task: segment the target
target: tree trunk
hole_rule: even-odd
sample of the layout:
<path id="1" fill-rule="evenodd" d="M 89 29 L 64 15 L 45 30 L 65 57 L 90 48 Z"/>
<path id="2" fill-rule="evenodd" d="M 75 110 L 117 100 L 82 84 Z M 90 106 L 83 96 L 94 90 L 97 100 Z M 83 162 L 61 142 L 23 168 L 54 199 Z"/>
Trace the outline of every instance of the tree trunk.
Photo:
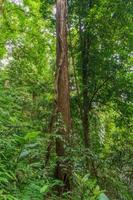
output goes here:
<path id="1" fill-rule="evenodd" d="M 71 126 L 70 107 L 69 94 L 69 90 L 68 69 L 68 63 L 67 42 L 67 0 L 57 0 L 56 3 L 56 24 L 57 44 L 57 61 L 56 59 L 57 65 L 57 77 L 56 81 L 57 91 L 57 111 L 61 118 L 62 122 L 61 121 L 62 125 L 59 128 L 58 134 L 59 133 L 61 137 L 56 138 L 56 151 L 58 159 L 57 162 L 55 173 L 55 177 L 59 180 L 60 180 L 64 183 L 64 187 L 58 187 L 57 189 L 60 194 L 65 191 L 68 191 L 70 188 L 70 175 L 71 175 L 69 163 L 68 159 L 64 164 L 64 157 L 67 158 L 66 151 L 65 147 L 69 146 L 69 142 Z"/>
<path id="2" fill-rule="evenodd" d="M 0 0 L 0 15 L 2 15 L 4 10 L 4 0 Z"/>
<path id="3" fill-rule="evenodd" d="M 89 71 L 89 57 L 90 43 L 90 39 L 88 33 L 88 24 L 85 20 L 86 17 L 88 13 L 87 14 L 88 8 L 89 6 L 88 1 L 84 0 L 80 1 L 79 0 L 80 5 L 79 16 L 79 32 L 81 57 L 81 61 L 82 85 L 82 96 L 83 100 L 82 107 L 82 117 L 83 135 L 85 148 L 88 149 L 90 145 L 89 128 L 89 119 L 88 115 L 89 109 L 89 98 L 88 89 Z"/>
<path id="4" fill-rule="evenodd" d="M 88 14 L 88 12 L 92 7 L 92 1 L 90 0 L 88 1 L 84 0 L 79 2 L 81 6 L 80 9 L 81 12 L 79 16 L 79 29 L 80 39 L 81 57 L 82 75 L 82 89 L 83 93 L 82 114 L 82 119 L 83 133 L 85 149 L 87 150 L 91 150 L 91 146 L 90 129 L 90 118 L 89 120 L 90 115 L 90 111 L 92 102 L 90 102 L 89 85 L 89 80 L 90 76 L 89 72 L 90 60 L 90 49 L 92 41 L 89 31 L 89 25 L 87 21 L 85 20 Z M 88 152 L 86 150 L 85 160 L 86 158 L 86 169 L 90 171 L 91 175 L 96 177 L 97 175 L 97 174 L 94 161 L 93 158 L 89 158 Z"/>
<path id="5" fill-rule="evenodd" d="M 89 148 L 90 144 L 89 133 L 89 120 L 88 116 L 89 106 L 88 87 L 89 71 L 89 52 L 88 54 L 89 48 L 89 39 L 87 37 L 86 33 L 83 33 L 83 37 L 84 37 L 83 39 L 84 43 L 83 41 L 82 54 L 81 52 L 82 58 L 82 75 L 83 91 L 83 113 L 82 120 L 83 126 L 84 140 L 85 148 Z"/>

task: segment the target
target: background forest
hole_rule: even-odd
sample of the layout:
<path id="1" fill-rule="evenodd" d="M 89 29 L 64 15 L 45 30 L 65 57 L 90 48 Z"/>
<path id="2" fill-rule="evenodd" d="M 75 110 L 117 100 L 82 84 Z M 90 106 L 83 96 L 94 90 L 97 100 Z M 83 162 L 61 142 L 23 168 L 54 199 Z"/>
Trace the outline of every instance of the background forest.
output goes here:
<path id="1" fill-rule="evenodd" d="M 133 60 L 133 0 L 56 0 L 13 0 L 0 0 L 0 200 L 69 200 L 133 200 L 133 136 L 132 132 L 133 128 Z M 58 12 L 63 12 L 63 10 L 55 9 L 64 2 L 67 3 L 67 13 L 63 23 L 67 24 L 67 41 L 66 55 L 68 59 L 70 97 L 71 127 L 69 131 L 69 138 L 63 135 L 67 132 L 62 117 L 58 114 L 55 120 L 55 110 L 57 89 L 63 88 L 63 83 L 57 88 L 56 78 L 58 74 L 58 53 L 60 54 L 58 43 L 59 41 L 63 45 L 66 38 L 62 41 L 58 32 Z M 67 105 L 64 101 L 59 103 Z M 60 151 L 63 145 L 63 153 Z"/>

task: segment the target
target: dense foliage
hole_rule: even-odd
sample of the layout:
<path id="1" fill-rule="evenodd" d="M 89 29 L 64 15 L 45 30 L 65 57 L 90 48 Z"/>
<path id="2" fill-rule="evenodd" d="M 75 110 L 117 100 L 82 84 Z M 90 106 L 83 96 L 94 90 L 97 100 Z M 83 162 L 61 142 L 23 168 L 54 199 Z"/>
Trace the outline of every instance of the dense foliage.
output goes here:
<path id="1" fill-rule="evenodd" d="M 69 68 L 70 93 L 72 129 L 70 146 L 66 150 L 67 154 L 65 160 L 70 159 L 72 171 L 71 178 L 71 190 L 63 193 L 61 197 L 57 194 L 56 186 L 64 184 L 54 176 L 57 157 L 55 143 L 56 138 L 61 137 L 58 133 L 58 128 L 62 122 L 58 116 L 51 133 L 49 129 L 55 103 L 56 50 L 56 16 L 55 1 L 51 0 L 2 0 L 0 3 L 0 120 L 0 200 L 38 200 L 47 199 L 98 200 L 132 200 L 133 194 L 133 138 L 132 131 L 133 109 L 132 100 L 133 86 L 132 27 L 132 16 L 133 4 L 131 0 L 82 0 L 68 0 L 68 46 Z M 87 114 L 88 143 L 86 137 L 84 118 Z"/>

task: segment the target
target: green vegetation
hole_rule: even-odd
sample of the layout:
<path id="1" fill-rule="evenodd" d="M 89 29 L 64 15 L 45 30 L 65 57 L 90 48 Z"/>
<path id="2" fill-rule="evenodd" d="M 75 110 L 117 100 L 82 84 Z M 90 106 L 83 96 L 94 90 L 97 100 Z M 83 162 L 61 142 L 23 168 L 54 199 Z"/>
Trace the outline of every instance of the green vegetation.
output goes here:
<path id="1" fill-rule="evenodd" d="M 0 0 L 0 200 L 105 200 L 132 200 L 133 196 L 133 115 L 133 53 L 132 49 L 133 45 L 133 2 L 129 0 L 59 0 L 56 1 L 52 0 Z"/>

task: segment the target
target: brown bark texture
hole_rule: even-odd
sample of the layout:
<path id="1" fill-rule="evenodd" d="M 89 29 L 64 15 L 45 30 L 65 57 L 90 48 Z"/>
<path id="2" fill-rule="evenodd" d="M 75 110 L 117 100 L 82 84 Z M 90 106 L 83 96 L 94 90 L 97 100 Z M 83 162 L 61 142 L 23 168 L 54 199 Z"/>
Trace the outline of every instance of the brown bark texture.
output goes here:
<path id="1" fill-rule="evenodd" d="M 57 95 L 57 113 L 59 113 L 62 119 L 63 124 L 64 128 L 59 127 L 59 131 L 58 131 L 61 137 L 56 139 L 56 151 L 58 158 L 55 173 L 55 177 L 59 180 L 63 181 L 64 185 L 62 188 L 58 186 L 58 192 L 61 193 L 70 189 L 70 172 L 69 161 L 63 161 L 66 156 L 66 147 L 69 146 L 69 139 L 71 127 L 70 107 L 69 94 L 69 90 L 68 69 L 68 63 L 67 42 L 67 0 L 57 0 L 56 3 L 56 22 L 57 52 L 57 61 L 56 59 L 57 67 L 56 87 Z"/>

